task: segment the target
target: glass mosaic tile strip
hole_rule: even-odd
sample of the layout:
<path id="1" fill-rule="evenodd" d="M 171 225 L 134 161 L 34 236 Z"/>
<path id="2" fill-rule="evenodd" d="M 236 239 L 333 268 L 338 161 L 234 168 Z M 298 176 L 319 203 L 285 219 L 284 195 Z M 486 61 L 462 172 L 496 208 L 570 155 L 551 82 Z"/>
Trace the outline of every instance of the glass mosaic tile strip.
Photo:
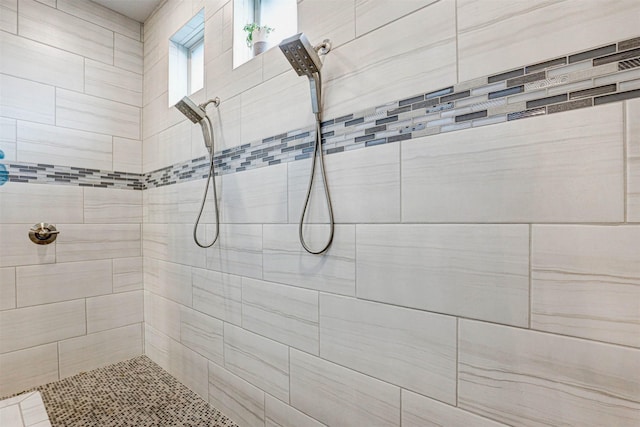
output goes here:
<path id="1" fill-rule="evenodd" d="M 640 97 L 640 36 L 630 39 L 528 65 L 512 70 L 459 83 L 454 86 L 428 91 L 361 111 L 322 121 L 322 149 L 328 155 L 347 151 L 476 127 L 556 113 Z M 52 184 L 90 186 L 139 190 L 170 185 L 180 182 L 205 178 L 208 174 L 209 162 L 206 156 L 175 164 L 142 174 L 126 173 L 50 165 L 7 162 L 10 182 L 32 182 Z M 217 176 L 309 158 L 312 154 L 315 131 L 312 126 L 275 135 L 217 152 L 214 161 Z"/>

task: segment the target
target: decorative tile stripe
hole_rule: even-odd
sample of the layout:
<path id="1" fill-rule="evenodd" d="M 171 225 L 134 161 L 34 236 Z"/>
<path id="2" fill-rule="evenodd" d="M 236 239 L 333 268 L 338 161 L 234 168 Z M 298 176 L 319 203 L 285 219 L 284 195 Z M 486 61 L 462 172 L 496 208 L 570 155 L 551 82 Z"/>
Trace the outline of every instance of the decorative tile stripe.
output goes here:
<path id="1" fill-rule="evenodd" d="M 327 120 L 322 123 L 322 140 L 324 153 L 330 154 L 443 133 L 583 108 L 640 97 L 640 37 L 618 42 L 481 78 L 413 96 L 366 110 Z M 56 166 L 9 163 L 9 181 L 98 186 L 112 188 L 147 189 L 207 177 L 209 162 L 206 156 L 168 166 L 145 174 L 135 174 Z M 315 134 L 314 128 L 304 128 L 266 138 L 216 153 L 214 163 L 217 175 L 239 172 L 312 157 Z"/>

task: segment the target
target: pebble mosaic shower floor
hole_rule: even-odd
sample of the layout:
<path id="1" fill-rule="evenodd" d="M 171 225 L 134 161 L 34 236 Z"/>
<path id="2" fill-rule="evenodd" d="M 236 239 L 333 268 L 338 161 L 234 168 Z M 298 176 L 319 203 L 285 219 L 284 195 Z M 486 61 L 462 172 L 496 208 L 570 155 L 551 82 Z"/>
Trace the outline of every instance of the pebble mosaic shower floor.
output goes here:
<path id="1" fill-rule="evenodd" d="M 144 427 L 177 426 L 192 427 L 239 427 L 234 422 L 180 383 L 146 356 L 140 356 L 133 359 L 83 373 L 38 387 L 31 391 L 39 391 L 48 413 L 51 426 L 56 427 L 123 427 L 127 426 Z"/>

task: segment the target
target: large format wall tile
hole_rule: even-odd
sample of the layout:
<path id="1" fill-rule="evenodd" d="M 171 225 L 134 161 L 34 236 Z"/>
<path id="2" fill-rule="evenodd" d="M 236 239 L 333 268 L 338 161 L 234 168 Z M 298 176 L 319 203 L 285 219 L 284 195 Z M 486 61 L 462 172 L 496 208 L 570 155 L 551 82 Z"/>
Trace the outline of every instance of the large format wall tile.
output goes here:
<path id="1" fill-rule="evenodd" d="M 58 89 L 56 93 L 56 125 L 66 127 L 134 139 L 140 139 L 140 108 L 125 104 L 89 95 Z"/>
<path id="2" fill-rule="evenodd" d="M 16 307 L 16 272 L 14 267 L 7 267 L 5 268 L 0 268 L 0 310 L 12 309 Z"/>
<path id="3" fill-rule="evenodd" d="M 318 292 L 246 278 L 242 278 L 242 327 L 253 332 L 307 352 L 317 355 L 319 351 L 318 324 Z"/>
<path id="4" fill-rule="evenodd" d="M 2 74 L 0 74 L 0 116 L 49 124 L 54 124 L 55 118 L 55 87 Z"/>
<path id="5" fill-rule="evenodd" d="M 142 76 L 136 73 L 96 61 L 86 59 L 85 64 L 85 93 L 96 96 L 128 104 L 142 108 Z"/>
<path id="6" fill-rule="evenodd" d="M 143 293 L 140 289 L 136 291 L 118 293 L 90 298 L 86 299 L 87 321 L 87 334 L 143 322 Z"/>
<path id="7" fill-rule="evenodd" d="M 209 270 L 197 268 L 193 268 L 193 308 L 204 313 L 233 324 L 241 325 L 242 320 L 241 277 Z"/>
<path id="8" fill-rule="evenodd" d="M 355 6 L 356 28 L 356 36 L 360 37 L 364 34 L 389 23 L 401 17 L 409 14 L 436 1 L 434 0 L 416 0 L 397 2 L 390 2 L 383 0 L 355 0 Z"/>
<path id="9" fill-rule="evenodd" d="M 77 299 L 94 296 L 107 294 L 112 292 L 112 260 L 99 260 L 95 261 L 60 263 L 49 265 L 41 265 L 17 267 L 16 271 L 17 301 L 18 307 L 30 306 Z"/>
<path id="10" fill-rule="evenodd" d="M 585 426 L 600 426 L 605 425 L 628 426 L 637 425 L 640 403 L 637 395 L 640 385 L 640 350 L 549 334 L 460 319 L 459 377 L 458 396 L 460 407 L 505 423 L 529 426 L 560 423 Z"/>
<path id="11" fill-rule="evenodd" d="M 4 311 L 0 311 L 0 353 L 4 353 L 35 346 L 85 334 L 86 330 L 85 323 L 85 304 L 84 300 L 71 301 Z"/>
<path id="12" fill-rule="evenodd" d="M 113 170 L 134 173 L 142 173 L 142 142 L 138 140 L 126 139 L 128 138 L 113 137 Z"/>
<path id="13" fill-rule="evenodd" d="M 621 191 L 611 191 L 623 188 L 622 129 L 622 109 L 620 103 L 589 109 L 545 116 L 529 120 L 519 120 L 495 126 L 488 126 L 402 142 L 402 215 L 405 222 L 616 222 L 623 219 L 624 202 Z M 599 197 L 584 197 L 595 194 Z"/>
<path id="14" fill-rule="evenodd" d="M 0 44 L 2 48 L 2 58 L 0 62 L 0 72 L 22 78 L 71 90 L 84 91 L 84 62 L 83 57 L 21 37 L 0 32 Z"/>
<path id="15" fill-rule="evenodd" d="M 402 427 L 430 427 L 453 426 L 494 427 L 504 426 L 505 425 L 482 417 L 477 415 L 437 401 L 403 389 L 402 394 Z"/>
<path id="16" fill-rule="evenodd" d="M 633 222 L 640 222 L 640 121 L 636 119 L 640 116 L 640 99 L 627 102 L 626 109 L 626 130 L 627 152 L 627 220 Z"/>
<path id="17" fill-rule="evenodd" d="M 198 248 L 201 252 L 206 252 L 206 265 L 208 269 L 255 278 L 262 278 L 263 254 L 262 250 L 263 246 L 262 225 L 258 224 L 221 224 L 219 240 L 212 247 L 206 250 Z M 206 239 L 201 239 L 202 243 L 208 244 L 213 241 L 215 233 L 215 225 L 209 224 L 206 228 Z"/>
<path id="18" fill-rule="evenodd" d="M 159 332 L 177 341 L 180 341 L 180 332 L 181 306 L 175 302 L 147 291 L 144 291 L 144 318 L 145 324 L 150 326 Z"/>
<path id="19" fill-rule="evenodd" d="M 4 161 L 15 161 L 17 157 L 16 138 L 16 120 L 7 118 L 0 117 L 0 148 L 4 153 Z"/>
<path id="20" fill-rule="evenodd" d="M 637 36 L 637 23 L 640 18 L 640 4 L 634 0 L 624 0 L 613 3 L 592 1 L 586 9 L 583 0 L 573 0 L 561 2 L 549 0 L 503 2 L 499 0 L 462 0 L 457 3 L 458 9 L 458 40 L 460 76 L 461 81 L 506 70 L 526 64 L 532 64 L 557 56 L 594 47 Z M 536 49 L 531 49 L 534 42 Z"/>
<path id="21" fill-rule="evenodd" d="M 21 0 L 18 19 L 19 35 L 90 58 L 110 64 L 113 64 L 113 32 L 94 24 L 55 9 L 46 6 L 32 0 Z M 46 15 L 47 19 L 43 19 Z"/>
<path id="22" fill-rule="evenodd" d="M 67 186 L 9 183 L 0 187 L 0 204 L 4 207 L 0 208 L 0 223 L 31 223 L 31 225 L 44 221 L 55 224 L 63 222 L 83 223 L 83 191 L 82 187 Z M 26 238 L 27 227 L 24 232 Z"/>
<path id="23" fill-rule="evenodd" d="M 142 222 L 142 192 L 119 189 L 84 188 L 84 223 L 138 223 Z"/>
<path id="24" fill-rule="evenodd" d="M 133 257 L 129 258 L 121 258 L 113 259 L 113 292 L 122 292 L 141 289 L 143 288 L 143 261 L 142 257 Z"/>
<path id="25" fill-rule="evenodd" d="M 60 262 L 140 256 L 141 252 L 141 233 L 139 224 L 101 224 L 98 229 L 96 225 L 86 224 L 59 224 L 58 229 L 60 233 L 56 243 L 56 261 Z"/>
<path id="26" fill-rule="evenodd" d="M 323 427 L 324 425 L 292 407 L 273 397 L 268 394 L 265 394 L 265 427 Z"/>
<path id="27" fill-rule="evenodd" d="M 206 180 L 194 180 L 167 186 L 152 188 L 143 191 L 144 209 L 144 223 L 179 223 L 194 224 L 200 209 L 206 184 Z M 215 222 L 215 210 L 212 184 L 208 190 L 206 203 L 200 221 L 203 224 Z M 217 189 L 220 189 L 221 179 L 219 176 L 216 180 Z M 217 198 L 221 198 L 220 193 Z"/>
<path id="28" fill-rule="evenodd" d="M 243 426 L 252 427 L 259 427 L 264 425 L 265 413 L 265 393 L 261 390 L 219 366 L 210 362 L 209 365 L 209 396 L 208 400 L 211 405 L 218 409 L 236 422 Z"/>
<path id="29" fill-rule="evenodd" d="M 220 320 L 186 307 L 181 307 L 180 322 L 180 335 L 181 343 L 205 357 L 209 360 L 221 365 L 224 364 L 223 322 Z"/>
<path id="30" fill-rule="evenodd" d="M 143 229 L 143 253 L 145 257 L 157 258 L 166 261 L 199 267 L 204 267 L 206 264 L 207 252 L 196 245 L 193 238 L 193 224 L 144 224 Z M 204 227 L 200 227 L 198 236 L 201 241 L 205 241 L 205 237 Z"/>
<path id="31" fill-rule="evenodd" d="M 316 290 L 347 295 L 355 295 L 356 254 L 354 225 L 336 225 L 334 239 L 329 250 L 321 256 L 308 254 L 301 246 L 298 234 L 298 225 L 267 225 L 263 226 L 264 240 L 264 279 L 268 280 Z M 322 225 L 304 226 L 304 233 L 307 244 L 314 250 L 321 248 L 329 238 L 329 227 Z"/>
<path id="32" fill-rule="evenodd" d="M 142 339 L 142 324 L 131 325 L 61 341 L 59 345 L 60 369 L 60 376 L 63 378 L 135 357 L 143 354 Z"/>
<path id="33" fill-rule="evenodd" d="M 313 43 L 318 43 L 327 38 L 331 40 L 332 47 L 335 48 L 355 38 L 356 34 L 355 27 L 356 24 L 354 10 L 355 5 L 354 0 L 325 0 L 321 2 L 316 1 L 302 2 L 298 3 L 298 27 L 299 31 L 304 32 L 308 39 Z M 267 67 L 267 60 L 265 55 L 265 70 Z M 277 56 L 284 58 L 279 51 Z M 288 63 L 285 67 L 289 68 Z"/>
<path id="34" fill-rule="evenodd" d="M 454 317 L 446 316 L 326 294 L 320 294 L 320 357 L 383 380 L 451 404 L 456 404 L 456 333 L 457 323 Z"/>
<path id="35" fill-rule="evenodd" d="M 328 425 L 370 426 L 398 426 L 400 422 L 400 388 L 313 356 L 291 349 L 291 405 L 318 420 Z"/>
<path id="36" fill-rule="evenodd" d="M 640 226 L 560 226 L 533 226 L 532 241 L 532 254 L 531 327 L 546 331 L 640 347 Z"/>
<path id="37" fill-rule="evenodd" d="M 0 392 L 0 396 L 5 396 L 25 390 L 32 387 L 58 380 L 58 355 L 56 343 L 52 343 L 14 352 L 0 355 Z"/>
<path id="38" fill-rule="evenodd" d="M 119 13 L 113 11 L 103 6 L 95 4 L 89 4 L 85 1 L 81 0 L 59 0 L 57 3 L 57 8 L 70 14 L 111 30 L 139 41 L 141 38 L 141 24 L 138 22 Z"/>
<path id="39" fill-rule="evenodd" d="M 287 346 L 268 339 L 230 324 L 224 324 L 224 354 L 225 368 L 242 378 L 257 386 L 274 396 L 285 401 L 289 401 L 289 351 Z"/>
<path id="40" fill-rule="evenodd" d="M 114 41 L 114 65 L 123 69 L 134 72 L 141 75 L 143 74 L 143 44 L 140 42 L 119 34 L 115 34 Z"/>
<path id="41" fill-rule="evenodd" d="M 17 4 L 18 0 L 0 0 L 0 30 L 9 32 L 13 33 L 17 33 Z"/>
<path id="42" fill-rule="evenodd" d="M 325 161 L 326 175 L 333 206 L 335 222 L 343 223 L 400 222 L 400 144 L 390 144 L 383 146 L 334 154 L 326 157 Z M 311 160 L 292 162 L 288 164 L 288 189 L 289 223 L 297 223 L 301 215 L 307 192 L 311 164 Z M 316 167 L 314 186 L 308 210 L 305 216 L 305 223 L 319 222 L 324 223 L 328 222 L 325 196 L 321 176 Z"/>
<path id="43" fill-rule="evenodd" d="M 2 236 L 2 245 L 0 245 L 0 267 L 4 267 L 37 264 L 49 264 L 55 262 L 56 243 L 49 245 L 36 245 L 30 241 L 27 234 L 29 229 L 33 224 L 12 224 L 10 225 L 0 224 L 0 236 Z"/>
<path id="44" fill-rule="evenodd" d="M 18 121 L 17 131 L 18 155 L 18 160 L 25 162 L 51 164 L 58 164 L 70 166 L 108 170 L 112 169 L 112 137 L 107 135 L 27 122 Z"/>
<path id="45" fill-rule="evenodd" d="M 163 261 L 147 257 L 144 257 L 144 286 L 145 290 L 172 300 L 186 306 L 192 306 L 192 286 L 191 267 L 183 265 Z"/>
<path id="46" fill-rule="evenodd" d="M 438 312 L 528 327 L 529 295 L 529 231 L 527 225 L 357 225 L 357 297 Z"/>

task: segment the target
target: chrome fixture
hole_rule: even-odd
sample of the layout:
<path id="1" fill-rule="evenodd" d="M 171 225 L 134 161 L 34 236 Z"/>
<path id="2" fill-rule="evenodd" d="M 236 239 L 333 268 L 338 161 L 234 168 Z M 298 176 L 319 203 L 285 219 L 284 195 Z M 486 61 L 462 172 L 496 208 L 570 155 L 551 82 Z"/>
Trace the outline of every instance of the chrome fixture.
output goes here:
<path id="1" fill-rule="evenodd" d="M 53 224 L 43 223 L 38 223 L 33 226 L 29 229 L 28 235 L 31 241 L 37 244 L 42 245 L 46 245 L 51 243 L 55 241 L 59 232 Z"/>
<path id="2" fill-rule="evenodd" d="M 309 80 L 310 86 L 312 110 L 316 120 L 316 134 L 312 164 L 306 198 L 299 224 L 299 239 L 304 249 L 311 254 L 321 254 L 329 248 L 333 240 L 335 224 L 334 225 L 333 210 L 324 166 L 321 133 L 321 76 L 320 71 L 323 64 L 319 55 L 326 55 L 331 49 L 330 41 L 326 39 L 314 48 L 303 33 L 299 33 L 282 41 L 279 46 L 283 53 L 299 76 L 306 76 Z M 320 250 L 313 250 L 309 248 L 304 239 L 303 232 L 304 219 L 308 209 L 313 185 L 315 167 L 317 157 L 319 159 L 330 225 L 330 234 L 326 243 Z"/>
<path id="3" fill-rule="evenodd" d="M 195 104 L 191 99 L 185 96 L 179 102 L 175 104 L 175 107 L 194 123 L 200 123 L 205 144 L 210 156 L 209 169 L 206 185 L 199 213 L 195 222 L 193 232 L 193 237 L 196 244 L 202 248 L 209 248 L 216 242 L 219 236 L 219 230 L 220 226 L 218 202 L 215 182 L 214 159 L 214 139 L 212 123 L 206 112 L 206 107 L 210 104 L 214 104 L 215 108 L 219 106 L 220 102 L 219 98 L 211 99 L 200 105 Z M 213 188 L 214 202 L 216 217 L 216 232 L 213 241 L 209 244 L 203 244 L 198 240 L 197 233 L 198 226 L 203 212 L 207 197 L 209 185 L 213 180 Z"/>

